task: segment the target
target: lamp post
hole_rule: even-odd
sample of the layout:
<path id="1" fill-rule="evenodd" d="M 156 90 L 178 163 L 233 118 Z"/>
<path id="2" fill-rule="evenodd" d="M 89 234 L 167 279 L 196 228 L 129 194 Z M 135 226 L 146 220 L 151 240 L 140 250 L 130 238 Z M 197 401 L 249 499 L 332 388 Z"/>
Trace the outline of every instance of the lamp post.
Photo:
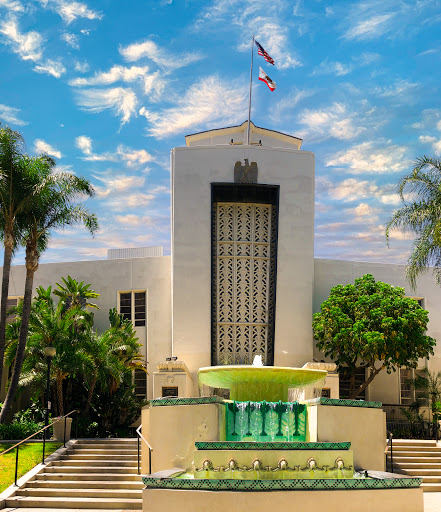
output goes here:
<path id="1" fill-rule="evenodd" d="M 50 374 L 51 362 L 56 353 L 56 349 L 51 345 L 46 346 L 44 350 L 44 354 L 47 359 L 47 377 L 46 394 L 46 398 L 45 423 L 45 427 L 47 427 L 49 423 L 49 413 L 51 409 L 50 390 Z M 44 463 L 45 447 L 46 437 L 48 429 L 45 428 L 43 438 L 43 456 L 42 463 Z"/>

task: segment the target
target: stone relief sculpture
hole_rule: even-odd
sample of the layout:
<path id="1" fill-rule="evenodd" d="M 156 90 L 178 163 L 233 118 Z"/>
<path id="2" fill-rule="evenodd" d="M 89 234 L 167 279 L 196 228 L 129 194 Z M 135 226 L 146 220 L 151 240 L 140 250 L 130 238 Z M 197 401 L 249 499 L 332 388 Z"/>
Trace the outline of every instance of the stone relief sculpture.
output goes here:
<path id="1" fill-rule="evenodd" d="M 244 183 L 255 184 L 257 183 L 258 173 L 257 163 L 252 161 L 249 165 L 248 159 L 244 159 L 244 165 L 241 164 L 241 161 L 236 161 L 234 169 L 234 183 Z"/>

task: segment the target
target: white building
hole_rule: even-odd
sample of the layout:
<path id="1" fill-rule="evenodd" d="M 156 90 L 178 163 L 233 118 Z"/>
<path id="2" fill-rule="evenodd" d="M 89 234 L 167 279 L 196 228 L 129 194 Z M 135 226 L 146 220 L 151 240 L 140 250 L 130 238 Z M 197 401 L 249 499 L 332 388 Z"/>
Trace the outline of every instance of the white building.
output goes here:
<path id="1" fill-rule="evenodd" d="M 177 392 L 192 395 L 197 394 L 197 368 L 214 364 L 250 363 L 254 354 L 262 354 L 266 363 L 282 366 L 300 366 L 321 356 L 314 347 L 311 324 L 313 315 L 328 296 L 332 285 L 351 283 L 366 273 L 393 285 L 405 287 L 404 266 L 334 260 L 314 259 L 314 154 L 301 149 L 301 139 L 251 125 L 251 145 L 245 145 L 247 122 L 239 126 L 208 131 L 186 137 L 186 146 L 171 151 L 172 256 L 163 256 L 160 248 L 113 251 L 108 260 L 41 264 L 35 277 L 35 287 L 52 285 L 64 275 L 88 283 L 101 294 L 95 320 L 97 329 L 107 328 L 109 308 L 115 307 L 134 321 L 149 375 L 146 383 L 138 379 L 138 390 L 151 398 L 164 392 Z M 388 376 L 385 372 L 379 374 L 367 390 L 365 398 L 395 404 L 412 400 L 402 371 Z M 430 314 L 428 335 L 441 340 L 441 291 L 428 272 L 418 280 L 418 288 L 415 294 Z M 12 270 L 9 295 L 12 299 L 21 295 L 24 288 L 25 268 L 16 265 Z M 432 371 L 441 371 L 441 342 L 430 361 L 421 361 L 419 365 Z M 158 363 L 175 356 L 186 365 L 171 361 L 167 366 L 176 372 L 159 374 L 154 390 L 153 382 Z"/>

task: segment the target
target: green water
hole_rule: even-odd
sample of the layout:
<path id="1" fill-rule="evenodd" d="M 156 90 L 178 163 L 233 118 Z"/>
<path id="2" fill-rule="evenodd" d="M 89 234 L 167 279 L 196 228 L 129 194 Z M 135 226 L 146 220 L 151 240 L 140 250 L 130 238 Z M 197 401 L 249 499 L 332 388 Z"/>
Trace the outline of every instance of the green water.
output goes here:
<path id="1" fill-rule="evenodd" d="M 233 401 L 225 404 L 226 410 L 226 441 L 247 441 L 278 442 L 306 441 L 307 410 L 306 405 L 295 402 L 257 402 L 249 401 L 243 402 Z"/>

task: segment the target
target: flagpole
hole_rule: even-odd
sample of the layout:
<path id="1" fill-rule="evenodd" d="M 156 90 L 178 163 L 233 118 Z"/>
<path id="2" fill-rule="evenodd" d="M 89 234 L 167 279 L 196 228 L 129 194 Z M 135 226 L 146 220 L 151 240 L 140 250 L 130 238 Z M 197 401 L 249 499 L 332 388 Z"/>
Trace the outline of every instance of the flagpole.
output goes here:
<path id="1" fill-rule="evenodd" d="M 252 47 L 251 58 L 250 79 L 249 102 L 248 120 L 247 131 L 247 145 L 250 145 L 250 125 L 251 105 L 252 85 L 253 60 L 254 40 L 254 34 L 252 37 Z"/>

